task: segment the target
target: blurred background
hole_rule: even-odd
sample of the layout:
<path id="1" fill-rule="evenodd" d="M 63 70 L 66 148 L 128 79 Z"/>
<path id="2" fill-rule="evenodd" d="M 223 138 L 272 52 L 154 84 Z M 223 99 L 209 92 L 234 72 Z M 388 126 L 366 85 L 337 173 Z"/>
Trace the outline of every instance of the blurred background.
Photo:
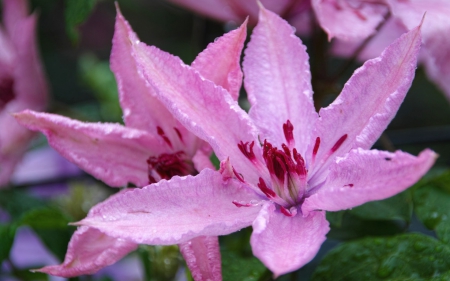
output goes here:
<path id="1" fill-rule="evenodd" d="M 30 273 L 28 269 L 62 262 L 68 242 L 75 227 L 66 224 L 84 217 L 90 208 L 116 191 L 106 186 L 63 159 L 47 145 L 46 139 L 41 135 L 34 139 L 27 154 L 17 169 L 11 181 L 11 188 L 0 191 L 0 257 L 3 261 L 0 273 L 0 280 L 65 280 L 38 273 Z M 91 1 L 31 0 L 31 8 L 38 16 L 38 37 L 41 56 L 49 83 L 51 97 L 48 111 L 85 121 L 117 122 L 122 123 L 122 114 L 118 101 L 115 79 L 109 68 L 109 58 L 116 14 L 114 1 L 106 0 Z M 449 102 L 434 84 L 428 81 L 423 69 L 418 67 L 413 85 L 397 115 L 375 147 L 386 150 L 401 149 L 415 155 L 428 146 L 440 155 L 431 173 L 442 177 L 450 166 L 450 117 Z M 197 14 L 162 0 L 127 0 L 118 2 L 123 14 L 143 42 L 180 57 L 185 63 L 190 64 L 199 52 L 224 33 L 238 26 L 238 22 L 220 22 Z M 413 214 L 415 196 L 412 191 L 407 191 L 385 202 L 359 207 L 349 211 L 328 214 L 332 229 L 318 256 L 309 264 L 298 271 L 276 280 L 309 280 L 323 257 L 328 251 L 343 241 L 351 241 L 365 237 L 390 236 L 415 231 L 435 237 L 432 225 L 426 225 Z M 84 276 L 70 280 L 189 280 L 189 275 L 176 247 L 141 246 L 138 250 L 116 264 L 106 268 L 94 276 Z M 308 49 L 312 62 L 322 62 L 324 67 L 312 71 L 315 91 L 320 92 L 320 106 L 326 106 L 336 97 L 352 73 L 360 65 L 355 60 L 343 69 L 349 60 L 330 56 L 325 33 L 316 27 L 312 36 L 302 38 Z M 251 230 L 246 229 L 221 239 L 224 280 L 270 280 L 270 274 L 252 254 L 248 241 Z M 243 88 L 239 100 L 242 107 L 249 109 Z M 328 74 L 339 73 L 343 73 L 332 83 L 325 81 Z"/>

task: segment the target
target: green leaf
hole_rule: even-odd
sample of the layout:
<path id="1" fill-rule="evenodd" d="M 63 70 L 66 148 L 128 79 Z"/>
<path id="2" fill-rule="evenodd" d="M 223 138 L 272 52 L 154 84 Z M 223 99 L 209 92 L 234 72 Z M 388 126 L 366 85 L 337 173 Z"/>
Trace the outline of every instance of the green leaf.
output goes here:
<path id="1" fill-rule="evenodd" d="M 43 208 L 39 209 L 32 210 L 27 213 L 23 215 L 22 220 L 21 218 L 20 223 L 30 226 L 33 228 L 50 229 L 66 229 L 70 220 L 59 210 L 51 208 Z"/>
<path id="2" fill-rule="evenodd" d="M 9 254 L 14 241 L 15 233 L 17 228 L 16 225 L 4 224 L 0 224 L 0 263 L 5 259 L 9 257 Z"/>
<path id="3" fill-rule="evenodd" d="M 18 219 L 25 213 L 33 209 L 38 208 L 44 207 L 46 205 L 43 201 L 28 195 L 24 192 L 16 189 L 12 189 L 10 190 L 0 190 L 0 206 L 10 215 L 12 220 Z"/>
<path id="4" fill-rule="evenodd" d="M 329 238 L 341 240 L 346 240 L 360 238 L 370 236 L 388 236 L 405 232 L 406 228 L 406 224 L 398 221 L 388 220 L 365 220 L 352 214 L 348 211 L 342 211 L 338 212 L 327 212 L 327 220 L 329 220 L 331 229 L 327 236 Z"/>
<path id="5" fill-rule="evenodd" d="M 20 221 L 21 224 L 30 226 L 46 246 L 52 252 L 61 260 L 63 260 L 65 255 L 68 243 L 74 230 L 74 227 L 69 227 L 68 224 L 71 221 L 59 210 L 51 208 L 42 208 L 29 211 L 30 212 L 24 214 Z"/>
<path id="6" fill-rule="evenodd" d="M 222 259 L 222 265 L 223 281 L 233 281 L 237 280 L 248 281 L 256 281 L 261 279 L 265 275 L 270 273 L 258 259 L 254 257 L 246 258 L 240 256 L 234 253 L 227 251 L 221 251 Z"/>
<path id="7" fill-rule="evenodd" d="M 450 245 L 450 172 L 447 172 L 426 182 L 415 189 L 413 194 L 414 204 L 414 208 L 418 218 L 422 221 L 427 228 L 435 231 L 439 239 L 445 243 Z"/>
<path id="8" fill-rule="evenodd" d="M 353 242 L 343 243 L 328 253 L 317 268 L 313 276 L 312 280 L 316 281 L 329 280 L 337 281 L 384 280 L 412 281 L 425 280 L 447 280 L 450 270 L 450 248 L 436 239 L 426 236 L 418 234 L 404 234 L 388 238 L 367 238 Z"/>
<path id="9" fill-rule="evenodd" d="M 379 201 L 375 201 L 369 202 L 361 206 L 354 208 L 350 211 L 351 214 L 363 219 L 372 220 L 402 220 L 410 223 L 413 208 L 411 192 L 408 190 L 405 191 L 387 199 Z"/>
<path id="10" fill-rule="evenodd" d="M 79 61 L 79 68 L 82 81 L 90 88 L 100 103 L 100 108 L 103 121 L 107 121 L 122 122 L 122 111 L 120 106 L 116 81 L 114 75 L 110 69 L 108 61 L 100 61 L 94 54 L 84 54 Z"/>
<path id="11" fill-rule="evenodd" d="M 49 280 L 49 278 L 47 274 L 39 272 L 32 272 L 30 271 L 31 267 L 30 269 L 16 269 L 13 271 L 13 275 L 23 281 L 44 281 Z"/>
<path id="12" fill-rule="evenodd" d="M 79 39 L 79 35 L 77 29 L 77 27 L 85 21 L 88 17 L 92 11 L 95 5 L 96 0 L 66 0 L 65 16 L 66 26 L 66 31 L 70 39 L 73 43 L 77 43 Z"/>

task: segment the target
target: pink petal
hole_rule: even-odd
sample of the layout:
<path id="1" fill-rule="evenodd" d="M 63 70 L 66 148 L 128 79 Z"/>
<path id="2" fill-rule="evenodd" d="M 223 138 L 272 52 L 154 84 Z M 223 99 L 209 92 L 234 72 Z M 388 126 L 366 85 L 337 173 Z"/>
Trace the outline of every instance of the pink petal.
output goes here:
<path id="1" fill-rule="evenodd" d="M 180 250 L 185 260 L 187 265 L 190 270 L 195 281 L 222 281 L 221 266 L 221 260 L 218 237 L 216 236 L 199 236 L 179 245 Z"/>
<path id="2" fill-rule="evenodd" d="M 263 206 L 263 208 L 253 224 L 253 233 L 251 237 L 251 243 L 254 255 L 258 258 L 274 273 L 275 277 L 296 270 L 312 260 L 319 250 L 321 245 L 326 239 L 326 234 L 329 230 L 329 225 L 325 217 L 325 212 L 312 212 L 304 218 L 300 213 L 293 217 L 287 217 L 277 210 L 273 204 Z"/>
<path id="3" fill-rule="evenodd" d="M 68 278 L 80 275 L 92 274 L 103 268 L 116 262 L 121 259 L 130 252 L 136 249 L 138 245 L 132 242 L 121 239 L 112 238 L 93 228 L 85 227 L 80 227 L 73 235 L 69 243 L 64 262 L 60 265 L 47 266 L 35 271 L 43 272 L 49 274 Z"/>
<path id="4" fill-rule="evenodd" d="M 165 134 L 169 139 L 174 147 L 175 152 L 180 150 L 188 152 L 189 156 L 192 156 L 197 148 L 197 138 L 185 129 L 172 115 L 158 99 L 154 96 L 155 92 L 152 88 L 146 85 L 145 81 L 138 72 L 136 63 L 132 56 L 132 44 L 129 42 L 139 42 L 138 38 L 120 12 L 117 7 L 117 12 L 113 45 L 111 56 L 111 69 L 115 74 L 118 86 L 120 100 L 124 115 L 124 120 L 127 126 L 147 131 L 156 136 L 158 133 L 157 127 L 162 128 Z M 182 135 L 182 140 L 178 137 L 178 132 Z"/>
<path id="5" fill-rule="evenodd" d="M 206 49 L 198 55 L 192 64 L 192 68 L 198 71 L 203 77 L 212 81 L 217 85 L 221 86 L 230 93 L 234 100 L 238 99 L 242 81 L 242 73 L 240 67 L 240 58 L 246 35 L 247 22 L 245 21 L 239 28 L 228 33 L 220 37 L 208 45 Z"/>
<path id="6" fill-rule="evenodd" d="M 328 39 L 330 40 L 335 37 L 345 40 L 356 40 L 365 38 L 376 32 L 376 29 L 380 22 L 384 20 L 384 15 L 388 13 L 387 8 L 384 4 L 372 3 L 364 3 L 364 1 L 356 0 L 348 0 L 344 1 L 334 0 L 312 0 L 312 5 L 319 23 L 328 35 Z"/>
<path id="7" fill-rule="evenodd" d="M 44 113 L 38 113 L 26 110 L 20 113 L 15 114 L 17 121 L 31 130 L 40 131 L 46 135 L 51 146 L 67 159 L 86 171 L 109 185 L 119 187 L 131 182 L 139 186 L 143 186 L 148 183 L 148 165 L 146 161 L 149 157 L 165 152 L 159 140 L 143 131 L 124 127 L 118 124 L 85 123 L 57 115 Z"/>
<path id="8" fill-rule="evenodd" d="M 351 208 L 360 205 L 369 201 L 380 200 L 390 197 L 404 190 L 419 180 L 431 167 L 434 163 L 437 157 L 436 153 L 428 149 L 421 152 L 418 157 L 399 151 L 393 153 L 375 150 L 364 150 L 360 148 L 353 150 L 344 157 L 337 160 L 330 168 L 330 172 L 327 182 L 317 192 L 306 199 L 302 207 L 304 212 L 319 210 L 336 211 Z"/>
<path id="9" fill-rule="evenodd" d="M 367 61 L 362 67 L 357 70 L 345 85 L 343 91 L 333 103 L 326 108 L 322 108 L 319 113 L 320 118 L 317 124 L 316 131 L 312 136 L 312 142 L 319 136 L 321 140 L 317 154 L 315 167 L 320 168 L 322 173 L 326 171 L 328 166 L 336 156 L 344 155 L 353 148 L 361 147 L 367 149 L 371 147 L 385 129 L 395 115 L 405 96 L 414 77 L 419 49 L 421 42 L 420 29 L 417 27 L 399 38 L 386 49 L 379 58 Z M 312 176 L 318 169 L 310 172 Z M 339 146 L 339 140 L 344 140 Z"/>
<path id="10" fill-rule="evenodd" d="M 199 236 L 212 236 L 225 235 L 250 225 L 259 211 L 259 207 L 238 208 L 233 204 L 234 200 L 250 201 L 257 198 L 253 192 L 249 191 L 236 180 L 223 181 L 221 173 L 206 169 L 196 176 L 179 177 L 175 176 L 170 181 L 162 180 L 158 183 L 141 188 L 129 189 L 113 196 L 91 209 L 87 217 L 77 224 L 91 226 L 111 236 L 123 238 L 141 244 L 159 244 L 164 245 L 182 243 Z"/>
<path id="11" fill-rule="evenodd" d="M 3 0 L 3 22 L 6 28 L 7 32 L 11 35 L 18 31 L 16 29 L 18 23 L 27 17 L 28 13 L 28 4 L 27 0 Z"/>
<path id="12" fill-rule="evenodd" d="M 254 30 L 245 53 L 244 63 L 245 85 L 251 105 L 250 115 L 257 125 L 261 133 L 261 142 L 266 138 L 271 142 L 278 146 L 286 142 L 283 132 L 283 125 L 289 119 L 294 126 L 294 136 L 297 147 L 305 149 L 309 141 L 309 136 L 317 118 L 317 114 L 312 101 L 311 76 L 309 69 L 308 56 L 306 52 L 306 48 L 295 34 L 293 28 L 285 21 L 275 14 L 261 7 L 259 22 Z M 299 152 L 303 154 L 304 150 Z"/>
<path id="13" fill-rule="evenodd" d="M 422 28 L 423 39 L 424 43 L 424 56 L 427 73 L 431 79 L 437 83 L 442 88 L 450 101 L 450 79 L 447 78 L 450 76 L 450 38 L 447 36 L 442 36 L 442 34 L 448 34 L 450 27 L 450 2 L 445 0 L 421 0 L 407 1 L 389 0 L 389 4 L 395 17 L 399 18 L 408 29 L 414 28 L 421 20 L 424 14 L 426 14 Z"/>
<path id="14" fill-rule="evenodd" d="M 241 141 L 246 142 L 254 141 L 258 144 L 257 132 L 252 122 L 247 115 L 224 89 L 213 84 L 210 80 L 206 80 L 190 67 L 186 65 L 178 58 L 153 47 L 146 46 L 144 43 L 134 44 L 135 52 L 135 58 L 147 82 L 154 87 L 158 97 L 174 116 L 187 128 L 195 134 L 208 142 L 212 147 L 220 161 L 229 157 L 238 172 L 243 174 L 251 182 L 257 182 L 259 177 L 250 161 L 240 151 L 237 144 Z M 261 155 L 259 146 L 255 146 L 255 155 Z"/>
<path id="15" fill-rule="evenodd" d="M 408 31 L 403 25 L 403 24 L 396 19 L 390 17 L 383 25 L 379 31 L 369 42 L 364 48 L 358 57 L 358 60 L 363 62 L 367 60 L 372 59 L 380 55 L 385 48 L 387 47 L 404 33 Z M 338 39 L 333 41 L 332 51 L 334 55 L 345 57 L 350 57 L 360 45 L 364 40 L 357 41 L 344 41 Z"/>

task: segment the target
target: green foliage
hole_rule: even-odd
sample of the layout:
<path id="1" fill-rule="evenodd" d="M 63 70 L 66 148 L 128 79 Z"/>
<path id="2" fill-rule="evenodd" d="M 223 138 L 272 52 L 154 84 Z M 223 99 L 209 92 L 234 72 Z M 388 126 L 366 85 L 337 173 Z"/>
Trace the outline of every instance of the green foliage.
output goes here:
<path id="1" fill-rule="evenodd" d="M 240 256 L 232 252 L 226 251 L 221 251 L 222 259 L 222 272 L 224 281 L 233 281 L 237 280 L 248 281 L 256 281 L 267 275 L 268 271 L 264 266 L 258 259 L 254 257 L 246 258 Z"/>
<path id="2" fill-rule="evenodd" d="M 103 121 L 109 121 L 122 122 L 122 111 L 120 106 L 117 87 L 114 75 L 109 67 L 109 62 L 105 61 L 99 61 L 93 54 L 84 54 L 79 60 L 79 67 L 82 81 L 91 89 L 100 104 L 100 110 Z"/>
<path id="3" fill-rule="evenodd" d="M 32 210 L 36 208 L 40 208 L 45 206 L 45 204 L 42 200 L 32 197 L 28 195 L 24 192 L 16 189 L 11 189 L 7 190 L 0 190 L 0 206 L 10 215 L 12 220 L 16 220 L 20 218 L 24 213 Z"/>
<path id="4" fill-rule="evenodd" d="M 344 243 L 329 252 L 317 268 L 312 280 L 316 281 L 329 280 L 339 281 L 380 280 L 446 280 L 450 273 L 450 248 L 436 239 L 418 234 L 404 234 L 388 238 L 367 238 L 353 242 Z"/>
<path id="5" fill-rule="evenodd" d="M 96 3 L 96 0 L 65 0 L 66 7 L 65 11 L 66 31 L 68 36 L 73 43 L 78 43 L 79 37 L 78 30 L 77 32 L 77 27 L 85 21 L 88 17 L 92 11 Z"/>
<path id="6" fill-rule="evenodd" d="M 428 228 L 435 231 L 438 238 L 443 242 L 450 245 L 450 170 L 444 173 L 427 181 L 423 181 L 417 185 L 413 195 L 415 207 L 415 211 L 418 217 L 424 224 Z"/>
<path id="7" fill-rule="evenodd" d="M 400 222 L 391 220 L 365 220 L 352 214 L 350 211 L 342 211 L 340 212 L 327 212 L 327 219 L 330 223 L 330 227 L 331 229 L 327 236 L 329 238 L 341 240 L 346 240 L 360 238 L 370 236 L 388 236 L 403 233 L 406 229 L 406 225 Z"/>
<path id="8" fill-rule="evenodd" d="M 413 207 L 411 194 L 409 190 L 405 191 L 387 199 L 378 201 L 373 201 L 352 209 L 350 212 L 351 214 L 363 219 L 372 220 L 401 220 L 406 222 L 410 222 L 412 214 Z"/>
<path id="9" fill-rule="evenodd" d="M 4 224 L 0 224 L 0 242 L 1 240 L 0 247 L 0 263 L 9 256 L 9 253 L 13 244 L 16 230 L 16 225 Z"/>

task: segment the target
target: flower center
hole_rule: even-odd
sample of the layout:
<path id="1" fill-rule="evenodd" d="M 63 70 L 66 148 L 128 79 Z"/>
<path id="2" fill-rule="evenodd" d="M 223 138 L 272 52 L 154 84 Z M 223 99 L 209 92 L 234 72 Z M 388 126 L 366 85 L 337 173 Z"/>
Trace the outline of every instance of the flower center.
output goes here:
<path id="1" fill-rule="evenodd" d="M 197 175 L 197 172 L 193 165 L 192 161 L 188 160 L 184 152 L 179 150 L 178 152 L 170 154 L 162 154 L 156 157 L 149 157 L 147 161 L 148 167 L 148 176 L 150 184 L 155 183 L 162 179 L 168 180 L 175 176 Z"/>
<path id="2" fill-rule="evenodd" d="M 5 108 L 6 104 L 13 100 L 15 98 L 14 87 L 14 81 L 11 77 L 7 77 L 0 80 L 0 109 Z"/>

